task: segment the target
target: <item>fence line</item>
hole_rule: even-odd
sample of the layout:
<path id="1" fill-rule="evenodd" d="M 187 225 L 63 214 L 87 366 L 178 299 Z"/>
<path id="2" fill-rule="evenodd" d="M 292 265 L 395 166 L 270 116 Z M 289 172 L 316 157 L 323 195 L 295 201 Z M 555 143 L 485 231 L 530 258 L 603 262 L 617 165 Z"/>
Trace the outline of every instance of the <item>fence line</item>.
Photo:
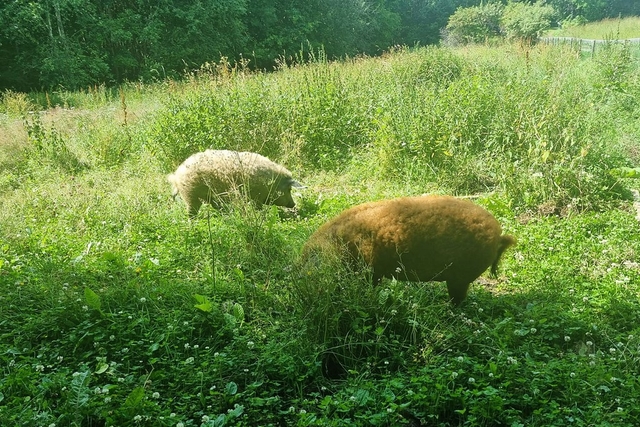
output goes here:
<path id="1" fill-rule="evenodd" d="M 613 40 L 599 39 L 588 39 L 572 37 L 541 37 L 539 41 L 546 44 L 554 45 L 567 44 L 580 50 L 581 51 L 590 51 L 592 56 L 596 52 L 596 47 L 608 44 L 613 44 L 636 45 L 640 46 L 640 38 L 620 39 Z"/>

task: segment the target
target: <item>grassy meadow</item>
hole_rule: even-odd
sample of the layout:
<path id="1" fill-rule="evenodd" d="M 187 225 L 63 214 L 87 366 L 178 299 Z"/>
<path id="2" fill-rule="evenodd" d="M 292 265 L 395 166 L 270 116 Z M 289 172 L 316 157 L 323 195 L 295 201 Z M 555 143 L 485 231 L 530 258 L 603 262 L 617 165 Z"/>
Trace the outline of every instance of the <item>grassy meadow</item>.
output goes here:
<path id="1" fill-rule="evenodd" d="M 586 39 L 607 40 L 627 39 L 640 38 L 640 17 L 627 17 L 616 19 L 612 18 L 594 22 L 590 22 L 580 25 L 568 25 L 562 28 L 548 31 L 548 36 L 569 37 L 573 37 Z"/>
<path id="2" fill-rule="evenodd" d="M 503 426 L 634 426 L 640 424 L 640 225 L 632 199 L 640 164 L 640 65 L 624 46 L 608 45 L 592 57 L 582 57 L 568 47 L 503 45 L 492 47 L 398 49 L 381 57 L 329 62 L 319 52 L 311 63 L 282 65 L 275 73 L 255 73 L 225 63 L 209 65 L 183 80 L 44 94 L 3 93 L 0 106 L 0 425 L 31 426 Z M 505 253 L 497 279 L 484 275 L 472 285 L 468 299 L 459 307 L 450 306 L 443 283 L 410 283 L 388 280 L 373 288 L 368 273 L 330 268 L 309 272 L 298 264 L 299 251 L 311 232 L 342 210 L 364 201 L 435 192 L 469 197 L 492 212 L 519 244 Z M 165 177 L 190 154 L 208 148 L 256 151 L 286 166 L 307 188 L 295 191 L 297 209 L 257 208 L 239 199 L 220 211 L 204 206 L 196 220 L 188 221 L 183 202 L 173 200 Z"/>

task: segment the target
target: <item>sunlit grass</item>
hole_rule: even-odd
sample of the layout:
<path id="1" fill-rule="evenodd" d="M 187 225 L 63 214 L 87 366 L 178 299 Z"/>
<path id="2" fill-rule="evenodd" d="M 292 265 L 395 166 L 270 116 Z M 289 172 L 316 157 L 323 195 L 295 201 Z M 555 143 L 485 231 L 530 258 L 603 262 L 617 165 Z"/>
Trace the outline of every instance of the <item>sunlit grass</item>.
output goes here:
<path id="1" fill-rule="evenodd" d="M 588 39 L 609 40 L 623 39 L 640 38 L 640 17 L 628 17 L 620 19 L 613 18 L 600 21 L 587 23 L 583 25 L 571 26 L 564 28 L 549 31 L 545 36 L 553 36 L 572 37 Z"/>
<path id="2" fill-rule="evenodd" d="M 637 181 L 615 182 L 610 167 L 637 166 L 639 71 L 623 50 L 611 50 L 593 58 L 580 58 L 567 47 L 506 45 L 498 47 L 399 49 L 381 57 L 283 66 L 279 72 L 251 74 L 238 69 L 194 74 L 184 81 L 125 86 L 122 91 L 100 87 L 82 92 L 48 96 L 61 102 L 48 109 L 46 97 L 11 94 L 3 100 L 0 121 L 0 341 L 5 350 L 0 353 L 0 425 L 186 425 L 565 425 L 637 425 L 639 420 L 637 367 L 640 362 L 638 223 L 623 190 Z M 449 306 L 445 284 L 386 281 L 373 288 L 367 273 L 327 265 L 310 275 L 299 263 L 298 252 L 310 234 L 331 217 L 357 203 L 425 192 L 467 195 L 490 210 L 519 244 L 505 253 L 497 279 L 481 276 L 460 308 Z M 196 219 L 188 220 L 182 201 L 173 201 L 165 175 L 187 155 L 207 147 L 258 151 L 285 165 L 308 187 L 294 193 L 298 210 L 261 209 L 240 201 L 218 211 L 206 205 Z"/>

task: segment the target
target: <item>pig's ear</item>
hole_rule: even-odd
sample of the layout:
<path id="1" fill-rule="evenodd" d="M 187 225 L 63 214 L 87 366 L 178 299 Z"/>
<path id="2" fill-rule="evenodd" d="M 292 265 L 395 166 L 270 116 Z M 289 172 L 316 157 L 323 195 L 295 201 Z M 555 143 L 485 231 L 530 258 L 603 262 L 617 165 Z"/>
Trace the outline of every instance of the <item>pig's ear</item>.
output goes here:
<path id="1" fill-rule="evenodd" d="M 295 180 L 291 179 L 289 182 L 290 186 L 293 188 L 299 188 L 303 189 L 307 187 L 303 185 L 302 184 Z"/>

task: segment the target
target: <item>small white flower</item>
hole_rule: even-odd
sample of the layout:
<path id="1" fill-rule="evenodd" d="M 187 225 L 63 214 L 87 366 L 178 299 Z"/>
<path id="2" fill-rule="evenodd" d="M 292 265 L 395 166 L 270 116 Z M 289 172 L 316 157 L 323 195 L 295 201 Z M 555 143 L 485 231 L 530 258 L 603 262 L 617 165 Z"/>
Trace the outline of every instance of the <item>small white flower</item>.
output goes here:
<path id="1" fill-rule="evenodd" d="M 463 356 L 459 356 L 458 358 L 457 356 L 457 360 L 458 362 L 462 362 L 464 361 L 464 357 Z"/>
<path id="2" fill-rule="evenodd" d="M 140 415 L 136 415 L 133 419 L 135 420 L 133 421 L 140 422 L 142 420 L 142 416 Z"/>
<path id="3" fill-rule="evenodd" d="M 621 407 L 617 407 L 617 412 L 622 412 L 625 410 Z"/>
<path id="4" fill-rule="evenodd" d="M 576 374 L 573 372 L 571 372 L 570 375 L 571 378 L 575 378 Z"/>
<path id="5" fill-rule="evenodd" d="M 202 418 L 202 422 L 204 423 L 208 422 L 210 418 L 207 415 L 203 415 Z"/>
<path id="6" fill-rule="evenodd" d="M 157 399 L 160 397 L 160 396 L 159 392 L 155 392 L 152 394 L 152 398 Z"/>
<path id="7" fill-rule="evenodd" d="M 613 354 L 617 351 L 616 348 L 612 347 L 609 349 L 609 351 L 612 355 Z"/>
<path id="8" fill-rule="evenodd" d="M 178 422 L 176 425 L 176 427 L 184 427 L 184 424 L 182 422 Z"/>
<path id="9" fill-rule="evenodd" d="M 191 347 L 189 343 L 185 343 L 184 346 L 185 349 L 189 349 Z"/>
<path id="10" fill-rule="evenodd" d="M 43 372 L 45 368 L 43 365 L 36 365 L 35 368 L 36 371 L 39 372 Z"/>
<path id="11" fill-rule="evenodd" d="M 569 342 L 571 340 L 570 336 L 564 336 L 564 340 L 565 342 Z"/>
<path id="12" fill-rule="evenodd" d="M 469 383 L 471 384 L 475 383 L 475 379 L 472 377 L 471 376 L 468 380 Z"/>
<path id="13" fill-rule="evenodd" d="M 115 335 L 110 335 L 109 339 L 112 341 L 116 339 Z"/>
<path id="14" fill-rule="evenodd" d="M 171 417 L 175 417 L 176 415 L 176 413 L 172 413 L 174 412 L 170 413 L 169 417 L 170 416 Z"/>
<path id="15" fill-rule="evenodd" d="M 247 345 L 249 348 L 253 348 L 255 344 L 253 341 L 249 341 L 248 340 Z"/>
<path id="16" fill-rule="evenodd" d="M 82 310 L 87 311 L 88 311 L 88 307 L 87 305 L 83 305 L 82 308 Z"/>
<path id="17" fill-rule="evenodd" d="M 146 302 L 146 298 L 145 297 L 141 297 L 140 300 L 141 303 L 145 303 Z"/>
<path id="18" fill-rule="evenodd" d="M 586 345 L 590 347 L 593 346 L 593 342 L 592 341 L 588 341 L 587 340 Z"/>
<path id="19" fill-rule="evenodd" d="M 483 308 L 478 308 L 478 312 L 481 313 L 484 311 Z"/>
<path id="20" fill-rule="evenodd" d="M 451 377 L 454 379 L 456 379 L 458 375 L 458 373 L 454 371 L 454 372 L 451 373 Z"/>
<path id="21" fill-rule="evenodd" d="M 193 349 L 198 349 L 199 347 L 198 343 L 197 345 L 196 343 L 194 346 L 193 344 Z"/>
<path id="22" fill-rule="evenodd" d="M 537 331 L 538 330 L 534 327 L 532 327 L 531 329 L 530 327 L 530 332 L 532 333 L 536 333 Z"/>
<path id="23" fill-rule="evenodd" d="M 300 414 L 305 414 L 308 412 L 304 409 L 301 409 L 300 412 Z"/>
<path id="24" fill-rule="evenodd" d="M 112 397 L 108 396 L 104 398 L 104 403 L 109 403 L 111 402 L 111 398 Z"/>
<path id="25" fill-rule="evenodd" d="M 194 357 L 190 357 L 185 360 L 185 364 L 190 364 L 194 362 Z"/>
<path id="26" fill-rule="evenodd" d="M 493 379 L 494 375 L 493 373 L 489 373 L 488 375 L 491 379 L 492 377 Z"/>

